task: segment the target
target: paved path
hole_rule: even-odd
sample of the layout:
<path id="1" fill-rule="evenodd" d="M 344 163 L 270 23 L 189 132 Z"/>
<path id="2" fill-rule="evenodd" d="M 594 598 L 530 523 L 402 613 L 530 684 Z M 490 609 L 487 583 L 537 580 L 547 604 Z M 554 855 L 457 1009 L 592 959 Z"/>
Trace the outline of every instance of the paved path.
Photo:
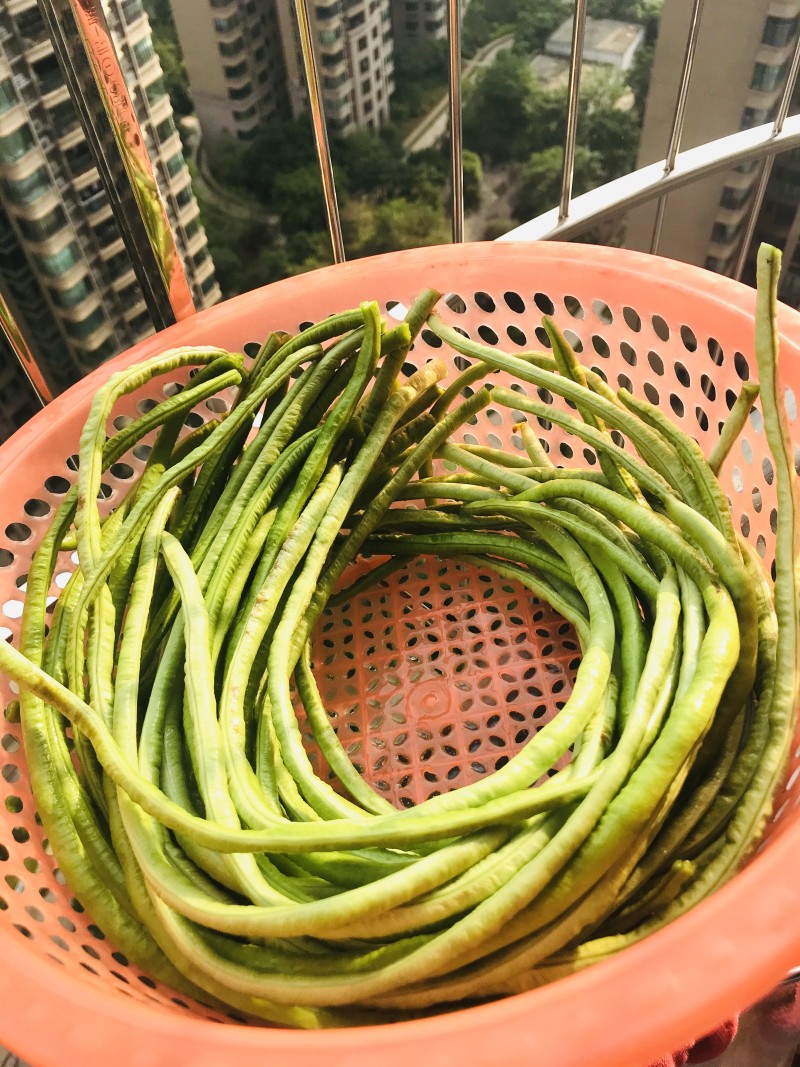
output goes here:
<path id="1" fill-rule="evenodd" d="M 437 103 L 403 141 L 403 148 L 408 153 L 420 151 L 434 146 L 447 131 L 449 117 L 448 110 L 448 95 L 446 92 Z M 462 73 L 462 84 L 468 81 L 479 68 L 489 65 L 500 52 L 509 49 L 515 40 L 511 33 L 491 42 L 478 51 L 474 57 L 464 66 Z"/>

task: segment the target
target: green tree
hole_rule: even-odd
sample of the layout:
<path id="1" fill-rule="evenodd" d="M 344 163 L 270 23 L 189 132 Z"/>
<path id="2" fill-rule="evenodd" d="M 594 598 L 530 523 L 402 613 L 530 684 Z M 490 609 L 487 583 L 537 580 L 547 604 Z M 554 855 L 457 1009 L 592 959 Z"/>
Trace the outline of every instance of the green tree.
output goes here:
<path id="1" fill-rule="evenodd" d="M 422 42 L 395 48 L 396 87 L 391 102 L 392 117 L 395 122 L 403 122 L 420 117 L 431 104 L 431 98 L 446 90 L 448 74 L 447 44 L 444 40 Z"/>
<path id="2" fill-rule="evenodd" d="M 483 174 L 483 167 L 481 159 L 476 153 L 466 149 L 463 153 L 463 177 L 464 203 L 467 210 L 475 210 L 480 206 L 482 190 Z"/>
<path id="3" fill-rule="evenodd" d="M 182 54 L 177 42 L 164 36 L 158 31 L 154 29 L 153 34 L 153 44 L 158 55 L 164 76 L 164 84 L 167 90 L 174 112 L 178 115 L 185 116 L 193 113 L 194 108 L 189 89 L 188 77 Z"/>
<path id="4" fill-rule="evenodd" d="M 341 170 L 346 176 L 349 189 L 355 194 L 362 193 L 385 192 L 390 190 L 396 185 L 398 168 L 401 163 L 400 158 L 387 138 L 382 137 L 367 129 L 363 128 L 355 130 L 346 136 L 337 139 L 333 147 L 333 156 Z"/>
<path id="5" fill-rule="evenodd" d="M 241 186 L 269 204 L 277 175 L 295 171 L 315 162 L 316 157 L 311 125 L 308 116 L 294 120 L 269 122 L 262 127 L 244 152 Z"/>
<path id="6" fill-rule="evenodd" d="M 514 33 L 514 49 L 527 56 L 543 51 L 547 39 L 572 11 L 572 4 L 567 0 L 561 0 L 545 5 L 536 0 L 520 3 Z"/>
<path id="7" fill-rule="evenodd" d="M 557 205 L 560 196 L 563 161 L 563 147 L 553 146 L 532 154 L 522 169 L 520 177 L 520 186 L 514 201 L 515 216 L 519 222 L 528 220 Z M 595 186 L 602 175 L 602 162 L 598 154 L 579 144 L 576 148 L 573 178 L 573 195 L 579 195 Z"/>
<path id="8" fill-rule="evenodd" d="M 602 180 L 607 181 L 619 177 L 635 168 L 635 164 L 639 137 L 638 115 L 634 112 L 611 107 L 593 111 L 585 125 L 586 132 L 582 139 L 584 146 L 597 155 L 602 171 Z"/>
<path id="9" fill-rule="evenodd" d="M 650 80 L 655 54 L 655 44 L 645 44 L 637 50 L 632 66 L 627 73 L 628 83 L 634 95 L 636 113 L 641 124 L 643 120 L 647 96 L 649 90 Z"/>
<path id="10" fill-rule="evenodd" d="M 325 225 L 325 212 L 323 191 L 318 167 L 313 163 L 293 170 L 279 173 L 273 178 L 272 187 L 271 208 L 278 217 L 282 232 L 287 235 L 303 231 L 314 231 Z M 346 195 L 346 185 L 343 175 L 335 174 L 339 200 L 344 202 Z"/>
<path id="11" fill-rule="evenodd" d="M 360 245 L 352 249 L 354 255 L 368 255 L 408 248 L 447 243 L 450 239 L 450 227 L 441 204 L 435 206 L 417 203 L 401 198 L 395 198 L 386 202 L 371 212 L 371 224 L 364 225 L 360 237 Z"/>
<path id="12" fill-rule="evenodd" d="M 508 51 L 500 52 L 491 65 L 482 69 L 468 89 L 463 114 L 464 143 L 484 159 L 496 164 L 525 158 L 531 143 L 531 118 L 536 92 L 536 83 L 528 62 L 525 58 Z"/>

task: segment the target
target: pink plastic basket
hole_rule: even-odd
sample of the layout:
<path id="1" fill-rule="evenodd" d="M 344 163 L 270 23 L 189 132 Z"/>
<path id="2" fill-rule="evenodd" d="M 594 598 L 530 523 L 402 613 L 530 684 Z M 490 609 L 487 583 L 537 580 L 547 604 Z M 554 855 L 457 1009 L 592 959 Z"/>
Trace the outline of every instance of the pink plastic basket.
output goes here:
<path id="1" fill-rule="evenodd" d="M 2 829 L 0 833 L 0 1040 L 39 1067 L 142 1067 L 260 1066 L 399 1067 L 418 1057 L 429 1067 L 489 1067 L 501 1055 L 507 1065 L 637 1067 L 703 1033 L 766 992 L 800 956 L 800 824 L 797 817 L 799 748 L 794 751 L 765 847 L 733 881 L 680 921 L 608 962 L 542 989 L 488 1005 L 392 1026 L 307 1034 L 250 1026 L 180 998 L 142 973 L 115 950 L 65 885 L 36 818 L 17 726 L 4 720 L 2 732 Z M 751 364 L 754 293 L 744 286 L 685 265 L 619 250 L 584 246 L 485 244 L 414 250 L 318 271 L 237 298 L 153 337 L 84 379 L 0 448 L 0 606 L 3 637 L 16 638 L 29 560 L 51 513 L 76 475 L 70 461 L 94 392 L 110 372 L 170 347 L 197 342 L 240 349 L 274 329 L 288 330 L 368 298 L 406 304 L 426 285 L 450 294 L 441 314 L 472 336 L 512 351 L 541 346 L 541 313 L 552 313 L 588 363 L 609 379 L 657 403 L 709 449 Z M 567 625 L 523 590 L 463 565 L 425 558 L 322 619 L 315 656 L 323 694 L 349 741 L 352 760 L 381 791 L 401 806 L 489 774 L 553 715 L 569 691 L 577 650 Z M 757 410 L 724 469 L 723 480 L 739 528 L 771 565 L 776 494 Z M 789 419 L 796 425 L 795 395 L 800 381 L 800 315 L 781 308 L 782 376 Z M 519 448 L 511 414 L 489 408 L 457 435 L 468 441 Z M 104 478 L 108 507 L 143 462 L 136 450 Z M 156 395 L 176 379 L 129 398 L 113 416 L 109 434 Z M 592 456 L 574 453 L 555 428 L 548 433 L 557 462 L 585 464 Z M 455 359 L 425 330 L 410 357 L 416 366 L 432 354 Z M 189 425 L 213 416 L 218 399 L 189 416 Z M 53 597 L 75 563 L 64 553 Z M 0 679 L 4 708 L 16 697 L 12 686 Z"/>

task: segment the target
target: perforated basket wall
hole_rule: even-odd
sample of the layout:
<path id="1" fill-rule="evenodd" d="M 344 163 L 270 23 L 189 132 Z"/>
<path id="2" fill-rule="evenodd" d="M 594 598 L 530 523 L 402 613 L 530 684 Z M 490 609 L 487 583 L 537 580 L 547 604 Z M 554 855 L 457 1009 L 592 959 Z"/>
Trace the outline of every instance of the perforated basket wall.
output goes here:
<path id="1" fill-rule="evenodd" d="M 393 1065 L 422 1054 L 427 1065 L 496 1063 L 499 1027 L 514 1035 L 502 1053 L 508 1064 L 582 1065 L 588 1048 L 597 1067 L 635 1067 L 699 1034 L 765 992 L 800 955 L 800 913 L 795 905 L 800 863 L 797 748 L 769 831 L 770 843 L 734 881 L 682 921 L 610 962 L 536 992 L 422 1022 L 336 1033 L 302 1034 L 251 1027 L 180 998 L 129 963 L 104 936 L 65 884 L 40 827 L 28 785 L 19 729 L 7 716 L 2 725 L 0 839 L 0 1038 L 38 1065 L 107 1064 L 111 1054 L 124 1066 L 239 1063 Z M 235 299 L 149 340 L 112 363 L 117 368 L 178 344 L 204 343 L 242 349 L 274 329 L 289 330 L 369 298 L 404 305 L 429 284 L 450 294 L 441 315 L 470 335 L 514 352 L 545 345 L 540 315 L 552 313 L 584 360 L 616 387 L 623 386 L 661 406 L 708 451 L 751 367 L 753 292 L 703 271 L 618 250 L 576 246 L 495 244 L 417 250 L 323 271 Z M 414 561 L 387 581 L 324 615 L 315 637 L 315 667 L 321 690 L 356 767 L 386 796 L 402 807 L 492 773 L 562 707 L 570 690 L 579 652 L 571 627 L 522 588 L 472 567 L 427 557 Z M 53 511 L 74 479 L 78 434 L 97 386 L 111 371 L 108 365 L 73 388 L 0 449 L 0 636 L 16 640 L 29 561 Z M 738 527 L 771 567 L 776 513 L 772 470 L 757 409 L 722 474 Z M 512 427 L 521 415 L 489 407 L 455 438 L 522 450 Z M 796 425 L 795 395 L 800 377 L 800 315 L 783 311 L 783 381 L 788 418 Z M 142 466 L 148 449 L 142 444 L 107 473 L 103 490 L 109 508 Z M 533 423 L 558 464 L 595 464 L 594 453 L 564 440 L 557 428 Z M 115 411 L 109 433 L 186 380 L 176 377 L 129 398 Z M 466 366 L 425 330 L 409 357 L 415 368 L 432 355 Z M 225 403 L 214 398 L 187 417 L 187 430 L 220 412 Z M 53 603 L 75 563 L 64 553 L 52 592 Z M 0 678 L 3 708 L 15 699 L 14 687 Z"/>

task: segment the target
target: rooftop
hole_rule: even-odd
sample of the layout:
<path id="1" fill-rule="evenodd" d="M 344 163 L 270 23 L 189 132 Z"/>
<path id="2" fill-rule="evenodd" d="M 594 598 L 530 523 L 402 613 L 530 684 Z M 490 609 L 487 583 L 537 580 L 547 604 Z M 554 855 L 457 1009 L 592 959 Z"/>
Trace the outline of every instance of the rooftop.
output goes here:
<path id="1" fill-rule="evenodd" d="M 629 65 L 634 53 L 644 39 L 644 28 L 637 23 L 587 17 L 585 27 L 584 60 L 589 61 L 610 63 L 624 68 Z M 551 34 L 546 43 L 546 52 L 556 56 L 569 55 L 571 46 L 573 19 L 569 17 Z"/>

